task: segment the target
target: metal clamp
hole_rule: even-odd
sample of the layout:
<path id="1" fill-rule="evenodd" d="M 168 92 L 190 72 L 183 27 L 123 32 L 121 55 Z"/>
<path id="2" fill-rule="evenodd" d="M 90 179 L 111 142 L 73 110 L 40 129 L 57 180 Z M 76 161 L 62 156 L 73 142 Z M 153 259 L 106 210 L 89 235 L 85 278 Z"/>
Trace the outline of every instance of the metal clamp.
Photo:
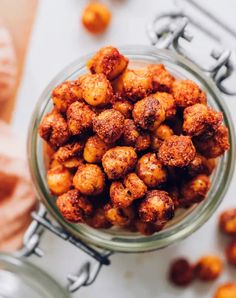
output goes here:
<path id="1" fill-rule="evenodd" d="M 67 278 L 69 283 L 67 287 L 70 292 L 74 292 L 83 286 L 87 286 L 92 284 L 96 279 L 103 265 L 110 265 L 109 257 L 111 256 L 112 252 L 110 251 L 104 251 L 100 252 L 86 244 L 80 240 L 72 236 L 63 229 L 62 227 L 54 225 L 47 217 L 47 212 L 45 208 L 42 204 L 39 204 L 39 208 L 37 212 L 33 212 L 32 215 L 33 220 L 27 230 L 24 236 L 23 243 L 23 248 L 14 254 L 18 257 L 28 257 L 33 254 L 38 255 L 36 256 L 41 257 L 45 254 L 43 252 L 39 247 L 40 241 L 44 231 L 46 229 L 62 239 L 72 244 L 83 251 L 98 262 L 94 263 L 87 261 L 79 270 L 78 274 L 68 274 Z"/>
<path id="2" fill-rule="evenodd" d="M 189 56 L 186 52 L 180 45 L 180 39 L 184 39 L 188 42 L 192 41 L 194 37 L 186 28 L 189 23 L 190 23 L 198 27 L 198 29 L 210 37 L 219 42 L 219 38 L 212 32 L 201 26 L 201 24 L 197 23 L 196 20 L 190 19 L 181 11 L 177 11 L 175 12 L 165 13 L 158 15 L 148 24 L 147 28 L 147 32 L 152 44 L 156 46 L 161 49 L 167 48 L 166 49 L 170 48 L 180 54 L 186 57 L 193 62 L 198 65 L 201 70 L 206 73 L 214 79 L 217 86 L 222 92 L 228 95 L 236 95 L 236 91 L 229 89 L 223 85 L 224 81 L 231 76 L 234 70 L 234 66 L 231 60 L 231 50 L 225 50 L 221 52 L 215 49 L 211 51 L 211 57 L 216 61 L 207 67 L 201 65 L 194 59 Z M 165 22 L 163 25 L 163 20 Z"/>

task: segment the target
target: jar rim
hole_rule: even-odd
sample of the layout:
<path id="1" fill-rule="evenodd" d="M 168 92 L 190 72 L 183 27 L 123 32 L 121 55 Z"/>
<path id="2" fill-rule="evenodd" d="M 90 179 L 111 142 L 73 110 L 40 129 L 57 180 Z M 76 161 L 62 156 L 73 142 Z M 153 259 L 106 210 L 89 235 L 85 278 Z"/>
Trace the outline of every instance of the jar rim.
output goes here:
<path id="1" fill-rule="evenodd" d="M 101 238 L 100 232 L 90 227 L 81 227 L 75 230 L 75 225 L 67 222 L 61 217 L 49 203 L 48 192 L 43 182 L 43 178 L 40 172 L 38 156 L 37 155 L 38 127 L 47 106 L 49 104 L 51 91 L 55 86 L 69 78 L 80 69 L 85 66 L 86 62 L 94 53 L 89 54 L 78 59 L 66 67 L 51 81 L 42 94 L 37 104 L 31 120 L 28 136 L 28 159 L 32 178 L 38 195 L 45 205 L 47 209 L 60 224 L 70 233 L 86 242 L 99 247 L 115 251 L 128 252 L 139 252 L 155 250 L 169 245 L 185 238 L 202 226 L 210 217 L 222 201 L 232 178 L 235 164 L 235 147 L 234 126 L 228 109 L 221 97 L 220 93 L 212 79 L 208 77 L 193 63 L 182 56 L 169 50 L 162 50 L 158 49 L 153 46 L 140 46 L 135 45 L 131 46 L 119 47 L 119 50 L 126 56 L 132 55 L 141 60 L 142 57 L 152 57 L 154 61 L 170 61 L 173 65 L 175 64 L 182 68 L 201 82 L 213 99 L 223 113 L 225 125 L 228 127 L 229 131 L 230 148 L 219 161 L 220 167 L 217 175 L 217 189 L 211 190 L 208 198 L 200 204 L 188 215 L 183 220 L 172 227 L 167 228 L 151 236 L 140 236 L 132 240 L 127 237 L 116 237 L 116 235 L 111 239 L 105 237 Z"/>

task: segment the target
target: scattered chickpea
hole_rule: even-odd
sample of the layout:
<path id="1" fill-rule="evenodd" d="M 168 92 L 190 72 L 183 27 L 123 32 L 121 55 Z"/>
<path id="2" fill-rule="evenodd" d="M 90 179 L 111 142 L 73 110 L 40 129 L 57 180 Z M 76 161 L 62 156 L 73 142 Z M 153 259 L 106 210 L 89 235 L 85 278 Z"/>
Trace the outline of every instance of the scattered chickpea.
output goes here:
<path id="1" fill-rule="evenodd" d="M 221 214 L 219 220 L 219 225 L 220 229 L 224 234 L 232 236 L 236 236 L 236 209 L 234 208 L 226 210 L 222 213 Z"/>
<path id="2" fill-rule="evenodd" d="M 179 258 L 174 261 L 173 262 L 170 267 L 169 274 L 169 280 L 174 284 L 177 286 L 186 286 L 190 284 L 193 281 L 194 277 L 194 272 L 193 267 L 189 262 L 188 260 L 183 258 Z"/>
<path id="3" fill-rule="evenodd" d="M 194 270 L 195 272 L 195 276 L 199 279 L 203 281 L 211 281 L 216 279 L 219 277 L 223 270 L 223 264 L 222 260 L 218 257 L 213 255 L 209 255 L 201 258 L 197 263 Z"/>
<path id="4" fill-rule="evenodd" d="M 219 287 L 218 288 L 215 293 L 214 298 L 235 298 L 236 296 L 236 284 L 232 283 L 229 282 L 224 284 Z"/>
<path id="5" fill-rule="evenodd" d="M 236 267 L 236 241 L 234 240 L 232 241 L 228 244 L 228 245 L 226 249 L 226 256 L 228 263 Z"/>

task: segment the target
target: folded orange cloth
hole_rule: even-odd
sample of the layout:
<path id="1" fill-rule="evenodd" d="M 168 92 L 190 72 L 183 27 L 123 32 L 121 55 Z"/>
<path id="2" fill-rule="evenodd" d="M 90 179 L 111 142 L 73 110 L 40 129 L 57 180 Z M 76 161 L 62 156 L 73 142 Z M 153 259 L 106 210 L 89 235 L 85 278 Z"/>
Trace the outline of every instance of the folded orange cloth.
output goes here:
<path id="1" fill-rule="evenodd" d="M 0 232 L 0 251 L 13 251 L 22 245 L 22 237 L 31 220 L 30 214 L 35 207 L 36 202 L 34 193 L 27 166 L 26 155 L 24 145 L 11 130 L 9 126 L 0 120 Z"/>

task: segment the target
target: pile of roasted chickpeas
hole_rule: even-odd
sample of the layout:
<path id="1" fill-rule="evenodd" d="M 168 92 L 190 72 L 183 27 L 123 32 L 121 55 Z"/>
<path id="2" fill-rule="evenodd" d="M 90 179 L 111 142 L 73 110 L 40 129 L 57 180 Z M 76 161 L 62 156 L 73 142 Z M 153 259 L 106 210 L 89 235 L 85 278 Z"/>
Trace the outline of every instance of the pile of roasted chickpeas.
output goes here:
<path id="1" fill-rule="evenodd" d="M 229 149 L 228 130 L 222 123 L 223 115 L 208 106 L 206 95 L 195 82 L 188 80 L 176 80 L 162 64 L 155 64 L 139 69 L 128 69 L 128 60 L 116 48 L 109 46 L 99 50 L 87 63 L 88 73 L 81 76 L 76 80 L 63 82 L 52 91 L 53 110 L 44 117 L 39 127 L 39 134 L 53 150 L 47 175 L 48 186 L 52 194 L 57 196 L 56 204 L 64 218 L 70 222 L 87 224 L 98 229 L 103 229 L 117 226 L 130 231 L 150 235 L 162 229 L 173 217 L 177 208 L 187 208 L 204 200 L 210 187 L 210 176 L 216 164 L 216 158 Z"/>
<path id="2" fill-rule="evenodd" d="M 169 273 L 169 280 L 175 285 L 180 287 L 184 287 L 189 285 L 196 279 L 197 279 L 203 282 L 208 282 L 215 281 L 222 273 L 225 267 L 224 260 L 216 255 L 210 255 L 202 256 L 195 264 L 191 264 L 186 258 L 180 258 L 176 259 L 171 263 Z M 227 236 L 230 240 L 226 246 L 225 253 L 225 258 L 228 264 L 236 269 L 236 242 L 235 238 L 236 234 L 236 209 L 232 208 L 222 212 L 219 218 L 219 228 L 220 232 Z M 236 283 L 231 282 L 227 282 L 219 286 L 216 291 L 214 297 L 217 298 L 236 298 Z"/>

